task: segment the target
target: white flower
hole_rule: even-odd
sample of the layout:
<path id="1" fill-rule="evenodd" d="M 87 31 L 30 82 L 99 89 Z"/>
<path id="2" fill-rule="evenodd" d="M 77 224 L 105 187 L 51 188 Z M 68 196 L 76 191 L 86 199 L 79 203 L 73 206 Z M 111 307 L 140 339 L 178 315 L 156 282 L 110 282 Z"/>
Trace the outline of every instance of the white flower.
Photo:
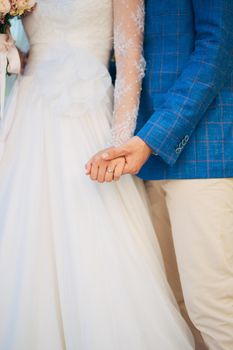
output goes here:
<path id="1" fill-rule="evenodd" d="M 29 8 L 33 8 L 31 7 L 35 6 L 36 2 L 35 0 L 29 0 L 27 6 Z"/>
<path id="2" fill-rule="evenodd" d="M 24 11 L 30 9 L 34 6 L 35 2 L 36 1 L 30 0 L 17 0 L 16 2 L 18 11 Z"/>
<path id="3" fill-rule="evenodd" d="M 10 0 L 14 2 L 11 3 L 15 6 L 12 6 L 10 14 L 13 16 L 19 16 L 23 15 L 29 11 L 33 9 L 33 8 L 36 3 L 34 0 Z"/>
<path id="4" fill-rule="evenodd" d="M 10 12 L 11 8 L 11 4 L 9 0 L 1 0 L 0 3 L 0 13 L 2 17 L 3 15 L 3 17 L 8 13 Z"/>

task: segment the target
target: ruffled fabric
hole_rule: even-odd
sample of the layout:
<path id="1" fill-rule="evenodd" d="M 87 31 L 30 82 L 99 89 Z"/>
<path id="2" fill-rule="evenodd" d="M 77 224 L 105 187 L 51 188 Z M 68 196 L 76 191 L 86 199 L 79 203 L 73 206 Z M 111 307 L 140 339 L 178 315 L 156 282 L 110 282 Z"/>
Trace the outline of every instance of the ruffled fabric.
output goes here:
<path id="1" fill-rule="evenodd" d="M 35 94 L 41 97 L 52 115 L 55 117 L 69 117 L 76 118 L 91 114 L 95 115 L 100 106 L 106 105 L 110 106 L 112 103 L 112 82 L 109 72 L 104 64 L 88 50 L 67 45 L 67 47 L 59 45 L 46 53 L 46 47 L 41 46 L 41 51 L 35 52 L 32 51 L 28 66 L 25 72 L 25 77 L 20 77 L 15 84 L 14 88 L 8 99 L 6 109 L 5 117 L 0 126 L 0 161 L 4 152 L 6 140 L 14 120 L 17 116 L 17 105 L 19 102 L 18 90 L 22 83 L 24 84 L 24 80 L 30 81 L 30 85 L 27 84 L 27 89 L 31 85 L 31 97 Z M 29 93 L 28 100 L 28 105 L 31 103 Z"/>
<path id="2" fill-rule="evenodd" d="M 18 78 L 14 84 L 14 86 L 9 96 L 7 97 L 6 102 L 5 110 L 3 119 L 0 122 L 0 162 L 2 158 L 4 153 L 6 141 L 12 125 L 15 118 L 17 114 L 17 108 L 16 110 L 18 95 L 18 91 L 20 78 Z"/>
<path id="3" fill-rule="evenodd" d="M 155 346 L 159 349 L 167 350 L 194 349 L 192 337 L 181 316 L 167 283 L 159 247 L 150 218 L 142 183 L 129 176 L 123 177 L 120 182 L 102 185 L 91 181 L 85 174 L 84 165 L 93 154 L 103 148 L 110 134 L 110 120 L 112 116 L 112 102 L 111 81 L 106 67 L 88 52 L 81 49 L 69 50 L 62 47 L 32 53 L 26 75 L 18 80 L 10 102 L 4 125 L 1 131 L 6 136 L 3 140 L 7 140 L 3 158 L 0 164 L 0 262 L 0 349 L 19 350 L 109 350 L 115 349 L 154 350 Z"/>
<path id="4" fill-rule="evenodd" d="M 70 46 L 55 48 L 47 54 L 37 66 L 35 71 L 34 78 L 36 84 L 42 87 L 41 93 L 57 116 L 70 116 L 75 117 L 86 110 L 90 111 L 94 111 L 98 105 L 102 104 L 103 100 L 108 96 L 112 84 L 110 75 L 105 65 L 98 60 L 92 53 L 85 49 L 81 48 L 72 48 Z"/>

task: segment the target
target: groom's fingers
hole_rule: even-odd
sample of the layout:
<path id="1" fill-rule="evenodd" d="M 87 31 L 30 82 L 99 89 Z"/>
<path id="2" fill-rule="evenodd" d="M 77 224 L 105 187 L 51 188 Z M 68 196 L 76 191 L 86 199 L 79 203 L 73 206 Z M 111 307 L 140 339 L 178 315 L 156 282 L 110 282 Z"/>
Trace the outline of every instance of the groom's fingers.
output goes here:
<path id="1" fill-rule="evenodd" d="M 126 156 L 127 155 L 127 151 L 123 148 L 121 147 L 117 147 L 119 148 L 111 148 L 107 150 L 107 151 L 102 154 L 102 159 L 106 160 L 110 161 L 108 160 L 113 160 L 117 158 Z"/>
<path id="2" fill-rule="evenodd" d="M 130 157 L 127 160 L 127 162 L 125 166 L 123 171 L 123 175 L 128 175 L 126 174 L 134 175 L 138 174 L 139 170 L 140 172 L 140 167 L 137 160 L 135 160 Z"/>

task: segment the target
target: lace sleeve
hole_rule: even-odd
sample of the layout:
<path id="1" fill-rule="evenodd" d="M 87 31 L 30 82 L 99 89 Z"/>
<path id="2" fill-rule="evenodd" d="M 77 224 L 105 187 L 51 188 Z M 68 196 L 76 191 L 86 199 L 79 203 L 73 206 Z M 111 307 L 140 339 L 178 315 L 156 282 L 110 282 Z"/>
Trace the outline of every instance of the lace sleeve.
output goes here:
<path id="1" fill-rule="evenodd" d="M 141 87 L 141 83 L 144 76 L 145 66 L 145 62 L 143 56 L 144 13 L 144 0 L 114 0 L 114 44 L 116 61 L 117 75 L 115 88 L 114 107 L 114 112 L 112 130 L 112 137 L 111 144 L 118 147 L 132 137 L 136 126 L 136 121 L 138 112 Z"/>

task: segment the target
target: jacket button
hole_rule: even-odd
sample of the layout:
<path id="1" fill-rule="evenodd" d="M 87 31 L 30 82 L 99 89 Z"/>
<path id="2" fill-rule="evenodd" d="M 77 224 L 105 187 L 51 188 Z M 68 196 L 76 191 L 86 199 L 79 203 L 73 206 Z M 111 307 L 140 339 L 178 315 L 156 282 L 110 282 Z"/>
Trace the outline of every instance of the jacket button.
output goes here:
<path id="1" fill-rule="evenodd" d="M 179 146 L 176 150 L 176 154 L 180 154 L 182 150 Z"/>
<path id="2" fill-rule="evenodd" d="M 185 146 L 187 142 L 186 139 L 184 139 L 183 138 L 182 143 L 183 148 Z"/>

